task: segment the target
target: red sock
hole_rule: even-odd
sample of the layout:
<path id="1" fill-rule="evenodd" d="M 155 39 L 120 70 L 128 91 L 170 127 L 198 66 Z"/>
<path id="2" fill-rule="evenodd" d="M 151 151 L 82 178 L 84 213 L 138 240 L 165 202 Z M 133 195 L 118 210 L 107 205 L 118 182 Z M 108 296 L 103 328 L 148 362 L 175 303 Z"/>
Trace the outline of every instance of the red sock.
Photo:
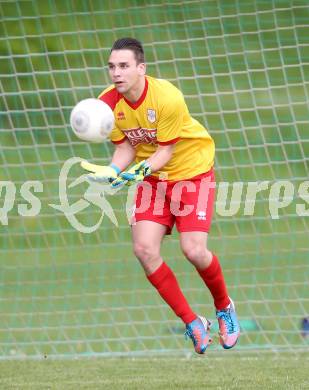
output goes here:
<path id="1" fill-rule="evenodd" d="M 189 305 L 180 288 L 176 278 L 174 274 L 164 261 L 157 270 L 147 277 L 150 282 L 157 290 L 166 303 L 169 305 L 176 315 L 182 319 L 185 324 L 189 323 L 196 319 L 197 315 L 193 312 Z"/>
<path id="2" fill-rule="evenodd" d="M 202 270 L 198 270 L 198 272 L 213 296 L 215 306 L 218 311 L 225 308 L 230 304 L 230 300 L 228 295 L 227 290 L 222 271 L 220 264 L 216 256 L 213 254 L 212 260 L 210 264 L 206 269 Z"/>

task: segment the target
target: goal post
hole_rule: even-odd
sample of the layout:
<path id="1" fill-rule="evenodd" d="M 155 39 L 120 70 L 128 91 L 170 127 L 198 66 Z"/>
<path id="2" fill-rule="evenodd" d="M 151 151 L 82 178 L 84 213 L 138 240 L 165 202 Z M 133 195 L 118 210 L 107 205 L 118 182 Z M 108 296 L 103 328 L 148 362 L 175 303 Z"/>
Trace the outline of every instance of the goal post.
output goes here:
<path id="1" fill-rule="evenodd" d="M 167 79 L 182 90 L 192 116 L 208 128 L 216 143 L 215 167 L 217 183 L 216 211 L 208 245 L 218 255 L 223 267 L 230 293 L 236 303 L 242 330 L 238 351 L 298 351 L 308 347 L 308 339 L 302 334 L 301 321 L 309 315 L 308 288 L 309 254 L 309 204 L 308 161 L 309 73 L 308 2 L 304 0 L 206 1 L 199 0 L 175 1 L 153 0 L 149 2 L 129 0 L 101 1 L 55 0 L 11 1 L 1 0 L 0 5 L 0 122 L 1 166 L 0 191 L 1 293 L 0 358 L 102 356 L 190 353 L 193 347 L 183 339 L 182 325 L 148 283 L 132 252 L 127 217 L 127 192 L 122 190 L 113 195 L 107 192 L 93 203 L 85 196 L 89 184 L 74 182 L 82 173 L 75 158 L 79 157 L 100 164 L 109 162 L 113 149 L 111 143 L 87 144 L 76 138 L 69 126 L 69 116 L 74 105 L 83 98 L 96 97 L 109 83 L 106 63 L 112 43 L 119 37 L 132 36 L 144 42 L 148 75 Z M 215 321 L 211 297 L 198 276 L 179 250 L 178 235 L 174 234 L 163 242 L 163 257 L 175 272 L 186 296 L 195 311 Z M 110 205 L 109 213 L 101 213 L 104 200 Z M 66 187 L 67 205 L 61 190 Z M 216 352 L 220 348 L 215 344 L 211 349 Z"/>

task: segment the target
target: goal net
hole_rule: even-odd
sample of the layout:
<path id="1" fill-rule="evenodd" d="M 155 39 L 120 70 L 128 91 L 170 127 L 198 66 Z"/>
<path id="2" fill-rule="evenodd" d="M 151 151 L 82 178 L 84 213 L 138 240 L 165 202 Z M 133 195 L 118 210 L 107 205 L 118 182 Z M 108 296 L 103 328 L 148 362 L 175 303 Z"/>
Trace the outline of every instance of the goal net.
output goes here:
<path id="1" fill-rule="evenodd" d="M 105 192 L 96 202 L 86 196 L 89 185 L 78 179 L 82 174 L 77 157 L 101 164 L 108 163 L 113 150 L 112 144 L 86 144 L 75 137 L 69 126 L 70 111 L 77 102 L 88 97 L 96 97 L 109 83 L 106 65 L 111 45 L 118 38 L 132 35 L 144 43 L 148 75 L 169 80 L 182 90 L 192 115 L 208 128 L 216 143 L 216 175 L 218 183 L 216 211 L 208 245 L 218 256 L 223 267 L 230 294 L 236 303 L 242 330 L 242 336 L 236 351 L 277 350 L 299 351 L 308 347 L 308 339 L 302 329 L 302 321 L 309 316 L 308 287 L 309 255 L 309 196 L 308 167 L 309 67 L 308 2 L 304 0 L 207 1 L 119 0 L 107 1 L 57 0 L 9 1 L 1 0 L 0 5 L 0 63 L 1 109 L 0 118 L 1 168 L 0 189 L 1 293 L 0 358 L 100 355 L 104 356 L 183 353 L 192 353 L 192 344 L 184 339 L 182 325 L 149 284 L 132 253 L 129 228 L 126 216 L 127 191 L 121 190 L 113 196 Z M 178 236 L 176 232 L 164 241 L 162 255 L 176 274 L 184 292 L 195 311 L 215 321 L 212 299 L 198 276 L 179 250 Z M 104 201 L 111 207 L 101 212 Z M 218 342 L 210 350 L 219 351 Z"/>

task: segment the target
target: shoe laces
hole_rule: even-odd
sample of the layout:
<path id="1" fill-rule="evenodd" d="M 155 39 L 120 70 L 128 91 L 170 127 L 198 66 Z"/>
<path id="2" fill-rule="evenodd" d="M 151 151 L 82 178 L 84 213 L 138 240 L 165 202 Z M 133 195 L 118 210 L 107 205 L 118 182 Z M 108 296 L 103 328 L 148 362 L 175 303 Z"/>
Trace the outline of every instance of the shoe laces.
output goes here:
<path id="1" fill-rule="evenodd" d="M 234 333 L 235 331 L 235 324 L 231 315 L 230 309 L 226 309 L 228 310 L 222 310 L 217 312 L 217 318 L 223 320 L 226 325 L 228 333 L 229 334 Z"/>

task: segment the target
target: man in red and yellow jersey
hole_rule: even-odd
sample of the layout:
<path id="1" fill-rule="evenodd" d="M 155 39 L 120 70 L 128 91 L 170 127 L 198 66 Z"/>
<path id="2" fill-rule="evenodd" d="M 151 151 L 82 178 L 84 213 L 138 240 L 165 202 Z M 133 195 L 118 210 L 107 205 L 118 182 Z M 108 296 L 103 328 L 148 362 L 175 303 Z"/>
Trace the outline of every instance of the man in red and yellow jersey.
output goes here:
<path id="1" fill-rule="evenodd" d="M 165 234 L 170 234 L 175 223 L 179 234 L 181 248 L 185 256 L 194 266 L 213 296 L 219 327 L 220 342 L 224 349 L 232 348 L 236 343 L 239 336 L 239 326 L 233 302 L 228 295 L 220 263 L 216 256 L 207 249 L 207 238 L 211 223 L 214 200 L 214 176 L 213 169 L 215 149 L 213 140 L 205 128 L 190 115 L 182 93 L 168 81 L 147 76 L 142 44 L 134 38 L 123 38 L 116 41 L 111 50 L 108 64 L 109 72 L 113 85 L 103 91 L 99 97 L 113 109 L 115 118 L 115 126 L 110 137 L 116 148 L 110 165 L 105 167 L 83 162 L 82 167 L 91 172 L 91 180 L 109 181 L 113 187 L 139 182 L 135 200 L 135 211 L 132 221 L 132 236 L 134 252 L 143 267 L 148 279 L 177 316 L 181 318 L 186 327 L 186 333 L 192 340 L 196 352 L 203 354 L 211 340 L 209 333 L 209 321 L 205 318 L 197 315 L 191 308 L 181 290 L 174 273 L 163 260 L 160 253 L 161 243 Z M 133 167 L 127 169 L 133 161 Z"/>
<path id="2" fill-rule="evenodd" d="M 168 81 L 145 76 L 142 94 L 136 102 L 132 103 L 113 86 L 104 91 L 100 96 L 102 100 L 111 106 L 115 114 L 115 122 L 116 126 L 111 135 L 111 140 L 116 145 L 128 140 L 135 149 L 137 162 L 147 159 L 158 151 L 158 146 L 175 145 L 170 148 L 173 152 L 170 159 L 156 172 L 152 169 L 153 176 L 157 177 L 162 176 L 171 181 L 187 179 L 211 170 L 214 160 L 214 142 L 206 130 L 201 124 L 191 117 L 181 92 Z"/>

